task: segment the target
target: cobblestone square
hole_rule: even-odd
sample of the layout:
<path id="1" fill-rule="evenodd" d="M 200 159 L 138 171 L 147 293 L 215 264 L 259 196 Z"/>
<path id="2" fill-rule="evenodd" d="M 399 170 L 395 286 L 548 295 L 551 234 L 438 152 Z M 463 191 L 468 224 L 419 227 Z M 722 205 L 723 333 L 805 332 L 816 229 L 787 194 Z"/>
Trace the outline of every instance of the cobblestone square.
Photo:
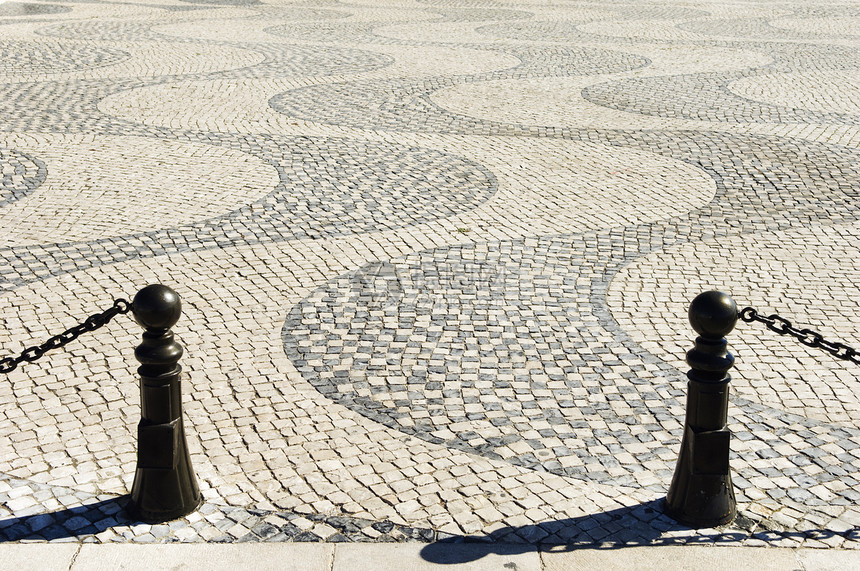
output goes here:
<path id="1" fill-rule="evenodd" d="M 0 378 L 0 541 L 109 542 L 431 542 L 443 539 L 569 546 L 711 544 L 860 548 L 860 390 L 856 364 L 741 321 L 727 339 L 736 362 L 730 386 L 731 462 L 740 515 L 725 528 L 692 530 L 663 515 L 663 501 L 678 458 L 686 398 L 685 353 L 694 343 L 686 308 L 697 293 L 716 288 L 765 314 L 777 313 L 828 338 L 860 349 L 860 6 L 854 1 L 760 1 L 268 0 L 6 0 L 0 7 L 0 357 L 13 356 L 152 283 L 168 284 L 182 296 L 183 315 L 173 330 L 183 347 L 185 426 L 204 505 L 188 517 L 155 526 L 131 520 L 123 509 L 134 475 L 140 394 L 133 351 L 143 330 L 126 316 Z"/>

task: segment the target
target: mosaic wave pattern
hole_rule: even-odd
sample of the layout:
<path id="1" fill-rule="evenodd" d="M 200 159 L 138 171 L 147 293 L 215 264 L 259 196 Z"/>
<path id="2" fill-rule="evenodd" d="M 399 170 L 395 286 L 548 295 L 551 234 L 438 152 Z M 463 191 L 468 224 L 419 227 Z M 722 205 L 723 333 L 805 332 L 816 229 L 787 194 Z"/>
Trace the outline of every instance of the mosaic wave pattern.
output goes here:
<path id="1" fill-rule="evenodd" d="M 2 70 L 4 74 L 41 72 L 45 73 L 84 69 L 114 64 L 128 57 L 128 54 L 118 50 L 113 50 L 96 46 L 77 46 L 71 47 L 60 44 L 43 43 L 35 45 L 31 42 L 1 42 L 0 47 L 4 54 L 2 65 Z"/>
<path id="2" fill-rule="evenodd" d="M 860 403 L 855 366 L 748 324 L 739 324 L 728 340 L 737 357 L 729 422 L 740 517 L 725 529 L 689 530 L 661 513 L 680 444 L 685 402 L 684 351 L 692 345 L 685 306 L 700 291 L 713 288 L 859 347 L 856 245 L 860 237 L 859 10 L 846 2 L 724 4 L 710 1 L 578 3 L 483 1 L 298 2 L 269 0 L 161 0 L 150 2 L 0 3 L 0 310 L 3 354 L 14 354 L 152 282 L 166 283 L 181 293 L 184 315 L 174 330 L 186 350 L 182 365 L 189 446 L 205 502 L 195 514 L 160 526 L 130 520 L 122 509 L 133 479 L 139 396 L 132 353 L 141 332 L 123 318 L 0 380 L 0 538 L 7 541 L 186 542 L 217 541 L 493 541 L 578 545 L 701 543 L 860 548 Z"/>
<path id="3" fill-rule="evenodd" d="M 0 173 L 2 177 L 0 184 L 0 204 L 6 204 L 18 199 L 39 187 L 46 177 L 46 168 L 43 162 L 21 153 L 9 150 L 0 152 Z"/>
<path id="4" fill-rule="evenodd" d="M 68 7 L 56 4 L 48 4 L 20 2 L 11 1 L 3 4 L 0 8 L 0 16 L 4 17 L 23 17 L 27 16 L 64 13 L 72 10 Z"/>

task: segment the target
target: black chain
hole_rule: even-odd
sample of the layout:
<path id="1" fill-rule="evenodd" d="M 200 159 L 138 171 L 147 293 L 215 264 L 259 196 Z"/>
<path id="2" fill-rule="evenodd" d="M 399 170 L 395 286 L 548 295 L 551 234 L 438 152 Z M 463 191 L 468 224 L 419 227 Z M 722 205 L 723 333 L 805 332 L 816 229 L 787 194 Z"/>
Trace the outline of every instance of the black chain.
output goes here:
<path id="1" fill-rule="evenodd" d="M 41 345 L 27 348 L 17 357 L 8 357 L 0 360 L 0 373 L 8 373 L 14 370 L 22 362 L 33 362 L 39 359 L 49 350 L 62 347 L 78 338 L 82 333 L 93 331 L 105 325 L 116 315 L 128 313 L 131 308 L 131 304 L 123 298 L 115 299 L 112 307 L 103 312 L 89 316 L 86 320 L 62 333 L 54 336 Z"/>
<path id="2" fill-rule="evenodd" d="M 746 307 L 738 313 L 740 318 L 745 322 L 757 321 L 765 324 L 771 330 L 781 335 L 789 334 L 805 345 L 815 348 L 820 348 L 830 353 L 837 358 L 850 361 L 856 364 L 860 364 L 860 355 L 858 351 L 842 343 L 828 341 L 819 333 L 808 328 L 800 329 L 792 326 L 791 322 L 776 314 L 772 314 L 767 317 L 762 317 L 753 307 Z"/>

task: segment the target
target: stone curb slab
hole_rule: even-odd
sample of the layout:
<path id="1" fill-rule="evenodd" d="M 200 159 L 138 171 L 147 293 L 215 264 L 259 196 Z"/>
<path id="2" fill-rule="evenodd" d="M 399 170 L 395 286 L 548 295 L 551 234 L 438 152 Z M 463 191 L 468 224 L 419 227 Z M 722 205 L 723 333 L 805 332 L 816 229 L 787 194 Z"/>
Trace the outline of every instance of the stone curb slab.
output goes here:
<path id="1" fill-rule="evenodd" d="M 8 544 L 0 546 L 0 568 L 21 571 L 35 570 L 44 571 L 195 569 L 220 570 L 240 569 L 296 571 L 420 571 L 442 569 L 454 569 L 472 571 L 567 571 L 598 569 L 602 571 L 636 569 L 707 569 L 713 571 L 742 569 L 771 570 L 837 570 L 860 569 L 860 551 L 768 548 L 659 546 L 600 549 L 553 550 L 540 552 L 533 546 L 523 545 L 429 544 L 367 545 L 293 544 L 212 544 L 150 545 Z"/>

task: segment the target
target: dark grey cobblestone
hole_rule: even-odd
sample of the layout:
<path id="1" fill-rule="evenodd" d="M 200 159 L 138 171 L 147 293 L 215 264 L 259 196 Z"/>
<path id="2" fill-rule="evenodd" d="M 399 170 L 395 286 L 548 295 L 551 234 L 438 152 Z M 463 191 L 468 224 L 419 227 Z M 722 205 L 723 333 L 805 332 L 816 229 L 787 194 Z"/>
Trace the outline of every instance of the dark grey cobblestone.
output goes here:
<path id="1" fill-rule="evenodd" d="M 69 71 L 76 71 L 116 64 L 128 58 L 129 54 L 123 51 L 99 46 L 70 46 L 57 42 L 20 42 L 0 41 L 0 50 L 3 54 L 3 58 L 0 62 L 0 73 L 9 74 L 26 74 L 53 73 Z"/>
<path id="2" fill-rule="evenodd" d="M 36 189 L 44 182 L 47 172 L 46 165 L 42 161 L 11 149 L 7 150 L 0 149 L 0 206 L 10 203 L 25 196 Z"/>
<path id="3" fill-rule="evenodd" d="M 22 17 L 33 16 L 51 15 L 71 12 L 71 8 L 60 4 L 36 3 L 10 1 L 0 4 L 0 18 L 4 18 L 8 17 L 13 18 L 20 22 Z"/>
<path id="4" fill-rule="evenodd" d="M 503 79 L 521 80 L 530 78 L 575 76 L 626 71 L 648 66 L 648 58 L 607 50 L 584 48 L 579 49 L 559 48 L 512 48 L 505 51 L 520 59 L 522 64 L 512 69 L 476 77 L 446 78 L 431 78 L 418 83 L 402 81 L 386 83 L 377 81 L 372 85 L 349 83 L 307 87 L 277 95 L 269 101 L 273 109 L 286 115 L 325 123 L 335 122 L 361 128 L 397 130 L 491 134 L 526 134 L 527 128 L 497 124 L 487 121 L 478 121 L 448 112 L 433 104 L 428 97 L 432 92 L 462 84 Z M 384 101 L 383 105 L 374 104 L 378 101 Z"/>
<path id="5" fill-rule="evenodd" d="M 241 524 L 243 531 L 239 537 L 226 533 L 215 535 L 210 542 L 313 542 L 352 543 L 381 542 L 417 542 L 433 544 L 444 550 L 444 544 L 477 542 L 486 543 L 524 543 L 548 546 L 563 545 L 573 547 L 626 545 L 684 545 L 734 543 L 750 538 L 773 542 L 784 540 L 860 539 L 860 528 L 854 527 L 838 532 L 812 527 L 798 532 L 787 530 L 776 521 L 761 518 L 755 514 L 741 514 L 731 526 L 712 531 L 709 535 L 668 538 L 661 537 L 663 533 L 685 529 L 662 514 L 662 507 L 655 502 L 578 518 L 517 527 L 503 527 L 486 536 L 455 536 L 429 529 L 398 525 L 388 521 L 375 521 L 359 518 L 237 508 L 206 503 L 194 514 L 167 524 L 149 525 L 129 518 L 124 511 L 126 497 L 84 498 L 81 504 L 57 513 L 0 519 L 0 541 L 54 542 L 69 541 L 111 543 L 127 539 L 136 544 L 183 543 L 191 539 L 181 531 L 192 526 L 200 534 L 223 532 Z M 7 481 L 14 485 L 36 487 L 33 483 Z M 304 531 L 292 522 L 302 522 L 302 527 L 313 526 Z M 321 536 L 312 530 L 325 530 Z"/>
<path id="6" fill-rule="evenodd" d="M 17 247 L 0 250 L 19 273 L 19 280 L 5 275 L 8 285 L 26 283 L 43 269 L 53 273 L 78 270 L 109 260 L 119 261 L 212 247 L 341 235 L 407 226 L 469 210 L 489 199 L 497 189 L 493 174 L 479 165 L 437 151 L 378 144 L 364 144 L 341 140 L 316 140 L 308 138 L 285 140 L 262 138 L 231 145 L 267 158 L 278 169 L 282 183 L 263 199 L 228 215 L 196 225 L 92 242 Z"/>
<path id="7" fill-rule="evenodd" d="M 583 90 L 582 97 L 596 104 L 620 110 L 654 116 L 680 118 L 705 121 L 741 123 L 802 123 L 860 125 L 860 115 L 840 113 L 823 113 L 765 104 L 744 99 L 730 92 L 726 87 L 730 82 L 746 77 L 756 77 L 752 74 L 723 74 L 713 75 L 697 74 L 656 78 L 632 79 L 589 87 Z M 676 94 L 671 100 L 653 97 L 653 93 L 666 91 Z"/>

